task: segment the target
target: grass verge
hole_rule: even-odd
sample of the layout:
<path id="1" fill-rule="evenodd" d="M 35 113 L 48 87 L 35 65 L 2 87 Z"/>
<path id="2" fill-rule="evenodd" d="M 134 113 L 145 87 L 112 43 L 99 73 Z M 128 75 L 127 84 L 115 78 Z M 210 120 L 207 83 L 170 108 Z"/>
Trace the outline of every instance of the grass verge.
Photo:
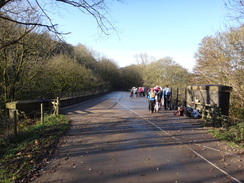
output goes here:
<path id="1" fill-rule="evenodd" d="M 45 117 L 45 122 L 43 123 L 37 122 L 36 124 L 26 127 L 16 136 L 11 136 L 4 138 L 0 138 L 0 178 L 1 182 L 9 183 L 18 182 L 27 182 L 40 168 L 40 164 L 43 158 L 50 154 L 54 151 L 54 148 L 57 144 L 60 137 L 64 135 L 69 127 L 69 120 L 66 116 L 60 115 L 55 116 L 51 115 Z"/>
<path id="2" fill-rule="evenodd" d="M 208 131 L 213 135 L 213 136 L 222 141 L 226 141 L 229 145 L 233 147 L 237 147 L 244 148 L 244 123 L 238 123 L 237 125 L 233 126 L 230 127 L 226 129 L 227 128 L 213 128 Z"/>

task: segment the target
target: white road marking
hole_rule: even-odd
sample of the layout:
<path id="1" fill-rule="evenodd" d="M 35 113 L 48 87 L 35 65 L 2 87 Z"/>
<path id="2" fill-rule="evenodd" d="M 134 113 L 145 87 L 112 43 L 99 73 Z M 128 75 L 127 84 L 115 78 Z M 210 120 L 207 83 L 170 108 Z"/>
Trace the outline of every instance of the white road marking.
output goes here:
<path id="1" fill-rule="evenodd" d="M 140 114 L 131 109 L 124 105 L 119 102 L 120 96 L 119 96 L 117 100 L 117 103 L 131 111 L 139 116 L 149 123 L 157 128 L 161 131 L 163 132 L 178 142 L 183 145 L 182 141 L 179 141 L 181 140 L 171 135 L 160 127 L 150 121 Z M 205 161 L 220 171 L 224 174 L 232 179 L 236 182 L 239 183 L 243 183 L 237 179 L 236 178 L 232 176 L 228 173 L 220 168 L 210 161 L 195 151 L 190 147 L 189 146 L 184 144 L 184 146 L 185 146 L 191 151 Z M 193 144 L 192 142 L 191 144 Z"/>
<path id="2" fill-rule="evenodd" d="M 191 143 L 194 145 L 202 147 L 213 150 L 213 151 L 222 152 L 228 155 L 233 156 L 240 158 L 242 157 L 231 153 L 220 151 L 222 150 L 216 149 L 211 147 L 196 143 Z"/>

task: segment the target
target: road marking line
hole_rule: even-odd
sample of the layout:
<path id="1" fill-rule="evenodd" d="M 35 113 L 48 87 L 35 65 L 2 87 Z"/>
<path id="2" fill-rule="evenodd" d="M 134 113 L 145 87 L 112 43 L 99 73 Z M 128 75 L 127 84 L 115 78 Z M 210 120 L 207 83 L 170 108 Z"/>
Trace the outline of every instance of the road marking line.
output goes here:
<path id="1" fill-rule="evenodd" d="M 242 183 L 242 182 L 237 179 L 236 178 L 232 176 L 228 173 L 223 170 L 216 165 L 214 164 L 210 161 L 198 153 L 187 145 L 182 143 L 182 141 L 179 141 L 181 140 L 171 135 L 160 127 L 150 121 L 140 114 L 131 109 L 124 105 L 119 102 L 119 99 L 117 100 L 118 104 L 119 104 L 128 109 L 142 118 L 149 123 L 157 128 L 162 131 L 169 136 L 174 139 L 181 144 L 185 146 L 191 151 L 205 161 L 220 171 L 227 176 L 234 180 L 235 182 Z"/>
<path id="2" fill-rule="evenodd" d="M 209 149 L 214 150 L 212 151 L 222 152 L 228 155 L 233 156 L 240 158 L 242 157 L 231 153 L 225 152 L 222 151 L 211 147 L 196 143 L 191 143 L 194 145 L 195 145 Z"/>
<path id="3" fill-rule="evenodd" d="M 190 144 L 202 147 L 213 150 L 213 151 L 222 152 L 228 155 L 234 156 L 240 158 L 242 157 L 231 153 L 221 151 L 217 149 L 211 147 L 196 143 L 192 143 Z M 116 104 L 120 102 L 119 101 L 122 97 L 122 95 L 119 95 L 117 99 Z M 179 139 L 176 138 L 164 131 L 165 133 L 178 141 Z M 150 123 L 152 123 L 146 119 L 142 116 L 138 114 L 136 114 L 142 117 L 144 119 Z M 154 125 L 153 123 L 152 125 Z M 160 130 L 162 130 L 161 128 Z"/>

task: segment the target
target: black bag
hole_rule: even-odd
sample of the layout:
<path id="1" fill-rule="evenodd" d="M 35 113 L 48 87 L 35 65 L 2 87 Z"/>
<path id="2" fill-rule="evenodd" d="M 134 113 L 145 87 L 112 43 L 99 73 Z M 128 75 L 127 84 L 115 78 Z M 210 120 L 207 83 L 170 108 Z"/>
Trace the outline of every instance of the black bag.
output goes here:
<path id="1" fill-rule="evenodd" d="M 184 114 L 189 117 L 191 117 L 192 116 L 193 108 L 189 107 L 185 107 L 184 110 Z"/>

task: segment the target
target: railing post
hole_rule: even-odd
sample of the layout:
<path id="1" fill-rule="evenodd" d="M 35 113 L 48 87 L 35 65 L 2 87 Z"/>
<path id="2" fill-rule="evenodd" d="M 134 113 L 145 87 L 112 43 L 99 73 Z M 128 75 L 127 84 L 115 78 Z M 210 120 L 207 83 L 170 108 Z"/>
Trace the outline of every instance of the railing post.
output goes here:
<path id="1" fill-rule="evenodd" d="M 216 120 L 217 118 L 217 113 L 216 115 L 217 111 L 217 105 L 215 103 L 213 106 L 213 115 L 212 116 L 213 120 Z"/>
<path id="2" fill-rule="evenodd" d="M 177 87 L 176 102 L 176 106 L 175 109 L 179 108 L 178 107 L 178 100 L 179 88 Z"/>
<path id="3" fill-rule="evenodd" d="M 60 110 L 60 99 L 61 98 L 57 97 L 56 101 L 54 101 L 52 102 L 54 110 L 53 114 L 56 115 L 58 115 Z"/>
<path id="4" fill-rule="evenodd" d="M 202 115 L 202 119 L 206 118 L 205 117 L 206 107 L 203 103 Z"/>
<path id="5" fill-rule="evenodd" d="M 56 110 L 56 115 L 59 115 L 60 109 L 60 99 L 61 98 L 57 97 L 57 101 L 56 106 L 57 107 Z"/>
<path id="6" fill-rule="evenodd" d="M 185 103 L 186 107 L 187 105 L 187 87 L 185 87 L 184 95 L 186 95 L 184 97 L 186 102 Z"/>
<path id="7" fill-rule="evenodd" d="M 18 135 L 17 134 L 17 114 L 18 110 L 14 110 L 13 113 L 14 127 L 14 136 Z"/>

